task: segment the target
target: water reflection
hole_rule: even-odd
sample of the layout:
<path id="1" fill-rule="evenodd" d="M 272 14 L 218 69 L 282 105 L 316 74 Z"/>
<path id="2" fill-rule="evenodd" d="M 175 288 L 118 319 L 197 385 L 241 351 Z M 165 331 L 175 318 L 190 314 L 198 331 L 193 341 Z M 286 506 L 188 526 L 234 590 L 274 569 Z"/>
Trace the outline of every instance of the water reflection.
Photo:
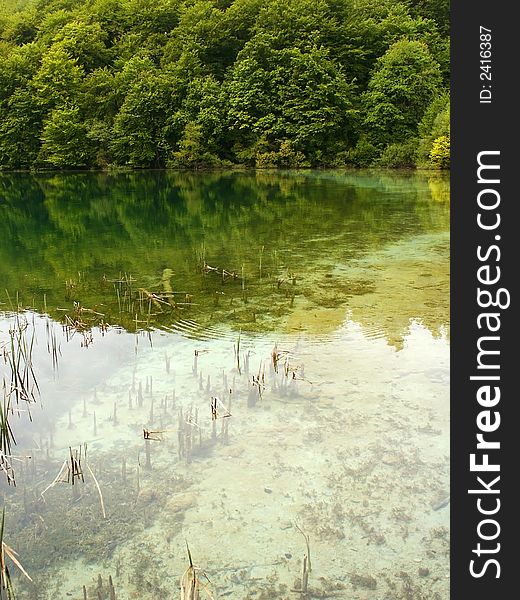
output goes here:
<path id="1" fill-rule="evenodd" d="M 264 331 L 293 326 L 313 310 L 319 311 L 321 323 L 331 322 L 332 329 L 341 323 L 345 310 L 353 309 L 357 321 L 365 321 L 364 307 L 369 305 L 368 324 L 388 331 L 388 336 L 398 342 L 410 318 L 422 318 L 434 332 L 447 324 L 448 304 L 446 289 L 449 242 L 449 205 L 446 201 L 447 179 L 440 175 L 401 174 L 376 172 L 230 173 L 193 174 L 160 172 L 140 174 L 1 175 L 0 265 L 1 299 L 7 309 L 17 293 L 22 304 L 48 310 L 59 321 L 74 302 L 102 314 L 107 322 L 134 331 L 144 322 L 165 328 L 181 320 L 194 321 L 208 328 L 224 322 L 237 330 Z M 152 300 L 144 293 L 161 294 L 180 291 L 174 310 Z M 237 278 L 223 278 L 213 271 L 202 272 L 202 263 L 237 274 Z M 418 290 L 426 295 L 421 311 L 406 299 L 417 295 Z"/>
<path id="2" fill-rule="evenodd" d="M 282 173 L 71 175 L 2 177 L 0 276 L 5 288 L 0 340 L 8 339 L 15 318 L 8 306 L 35 305 L 25 314 L 35 335 L 33 362 L 40 389 L 39 403 L 14 418 L 17 488 L 0 481 L 7 512 L 6 540 L 16 549 L 35 583 L 14 576 L 20 599 L 110 598 L 155 600 L 180 597 L 180 580 L 188 565 L 187 541 L 202 580 L 214 598 L 288 599 L 301 589 L 304 554 L 312 560 L 307 597 L 444 599 L 449 594 L 449 409 L 448 212 L 445 179 L 415 174 L 306 172 Z M 86 481 L 66 482 L 71 451 L 88 446 L 81 463 Z M 1 364 L 0 376 L 9 379 L 8 364 Z"/>

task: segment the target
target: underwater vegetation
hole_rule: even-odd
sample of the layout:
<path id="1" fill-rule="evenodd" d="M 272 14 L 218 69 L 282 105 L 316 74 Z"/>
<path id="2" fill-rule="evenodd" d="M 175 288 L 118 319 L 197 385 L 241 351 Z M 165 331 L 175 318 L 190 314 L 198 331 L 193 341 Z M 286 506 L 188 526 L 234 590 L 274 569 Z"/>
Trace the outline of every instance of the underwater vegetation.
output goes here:
<path id="1" fill-rule="evenodd" d="M 431 413 L 426 425 L 413 430 L 392 397 L 407 398 L 407 392 L 396 387 L 380 416 L 365 406 L 355 407 L 359 384 L 350 374 L 339 386 L 349 386 L 345 405 L 337 404 L 337 381 L 329 382 L 323 367 L 339 375 L 328 352 L 291 340 L 271 345 L 241 334 L 223 346 L 221 340 L 192 341 L 180 357 L 171 347 L 141 349 L 142 360 L 119 367 L 105 384 L 85 393 L 53 419 L 51 429 L 38 433 L 30 453 L 25 454 L 16 470 L 17 485 L 9 499 L 9 528 L 16 533 L 17 549 L 33 582 L 16 577 L 19 597 L 62 597 L 67 589 L 76 598 L 196 598 L 200 597 L 287 598 L 297 593 L 302 598 L 344 597 L 345 590 L 375 590 L 392 587 L 395 598 L 436 597 L 425 590 L 433 582 L 429 574 L 439 571 L 449 547 L 438 514 L 449 466 L 437 456 L 434 460 L 417 451 L 415 439 L 445 435 L 437 417 Z M 398 478 L 418 496 L 429 496 L 430 537 L 422 541 L 429 559 L 420 559 L 421 577 L 404 569 L 400 576 L 356 568 L 356 554 L 416 540 L 421 511 L 400 504 L 401 489 L 391 504 L 376 491 Z M 339 544 L 351 564 L 346 575 L 328 564 L 329 544 Z M 251 535 L 262 554 L 245 566 L 240 547 Z M 91 352 L 115 332 L 97 332 L 98 340 L 85 351 Z M 411 443 L 393 445 L 389 439 L 406 431 Z M 437 393 L 448 381 L 441 378 L 427 394 Z M 276 523 L 274 538 L 262 539 Z M 51 331 L 42 324 L 36 326 L 39 334 Z M 193 547 L 201 563 L 192 560 Z M 263 534 L 262 522 L 272 523 Z M 218 549 L 212 549 L 213 540 L 219 540 Z M 409 406 L 405 412 L 423 411 Z M 347 346 L 359 345 L 359 340 L 353 340 Z"/>
<path id="2" fill-rule="evenodd" d="M 263 174 L 255 184 L 253 174 L 205 175 L 169 180 L 151 175 L 115 177 L 110 202 L 101 176 L 84 175 L 83 220 L 68 230 L 67 201 L 82 189 L 77 175 L 37 181 L 39 191 L 24 207 L 14 200 L 21 187 L 9 187 L 10 221 L 0 251 L 6 257 L 11 242 L 20 249 L 13 263 L 0 263 L 8 288 L 0 293 L 1 462 L 0 487 L 5 513 L 2 530 L 2 595 L 23 600 L 242 599 L 444 600 L 449 590 L 449 462 L 448 423 L 449 345 L 447 208 L 443 199 L 432 199 L 428 178 L 368 175 L 353 180 L 349 174 Z M 43 235 L 52 242 L 45 253 L 35 241 Z M 120 250 L 106 241 L 119 228 Z"/>

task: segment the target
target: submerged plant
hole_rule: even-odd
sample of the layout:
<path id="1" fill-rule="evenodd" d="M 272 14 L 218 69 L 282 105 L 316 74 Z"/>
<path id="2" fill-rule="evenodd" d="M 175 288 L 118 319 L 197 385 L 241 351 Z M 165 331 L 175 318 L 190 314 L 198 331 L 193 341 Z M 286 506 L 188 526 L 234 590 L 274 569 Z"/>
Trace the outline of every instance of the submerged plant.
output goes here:
<path id="1" fill-rule="evenodd" d="M 294 524 L 297 530 L 301 533 L 305 540 L 306 546 L 306 552 L 303 557 L 302 564 L 302 570 L 300 584 L 300 588 L 291 590 L 294 592 L 298 592 L 302 598 L 308 598 L 310 590 L 308 584 L 310 574 L 312 570 L 311 562 L 310 547 L 310 540 L 309 535 L 304 532 L 296 522 Z"/>
<path id="2" fill-rule="evenodd" d="M 5 473 L 9 485 L 15 485 L 15 481 L 14 474 L 11 462 L 11 448 L 16 442 L 9 421 L 9 413 L 10 411 L 9 400 L 4 388 L 4 396 L 2 404 L 0 404 L 0 469 Z"/>
<path id="3" fill-rule="evenodd" d="M 218 397 L 212 397 L 210 405 L 211 409 L 211 417 L 212 421 L 219 419 L 223 419 L 228 418 L 232 416 L 230 411 Z"/>
<path id="4" fill-rule="evenodd" d="M 17 313 L 15 317 L 13 326 L 9 329 L 9 343 L 3 348 L 4 360 L 8 366 L 10 373 L 10 388 L 8 392 L 9 396 L 13 396 L 17 404 L 23 401 L 28 403 L 35 402 L 36 398 L 39 393 L 39 386 L 33 368 L 32 359 L 32 355 L 35 339 L 34 327 L 32 333 L 28 334 L 29 324 L 26 318 Z"/>
<path id="5" fill-rule="evenodd" d="M 6 558 L 8 558 L 29 581 L 33 581 L 21 564 L 18 559 L 18 554 L 9 546 L 4 541 L 5 508 L 4 506 L 2 513 L 0 524 L 0 600 L 14 600 L 15 596 L 10 573 Z"/>
<path id="6" fill-rule="evenodd" d="M 308 569 L 309 573 L 312 570 L 311 561 L 310 543 L 310 539 L 309 535 L 305 533 L 301 527 L 295 522 L 294 524 L 296 528 L 301 534 L 304 538 L 306 545 L 306 547 L 307 553 L 306 553 Z"/>
<path id="7" fill-rule="evenodd" d="M 180 596 L 180 600 L 199 600 L 201 590 L 205 592 L 206 596 L 211 600 L 213 600 L 213 596 L 209 591 L 207 585 L 200 580 L 199 573 L 201 573 L 208 583 L 211 583 L 205 572 L 201 568 L 194 565 L 188 543 L 186 542 L 189 563 L 188 567 L 181 577 L 180 586 L 181 595 Z"/>
<path id="8" fill-rule="evenodd" d="M 16 411 L 20 413 L 26 412 L 30 415 L 29 405 L 36 401 L 39 391 L 38 383 L 33 369 L 32 356 L 35 339 L 34 325 L 29 333 L 29 322 L 25 316 L 17 312 L 8 333 L 9 337 L 1 346 L 4 362 L 7 367 L 7 377 L 3 375 L 2 388 L 3 397 L 0 406 L 0 469 L 6 476 L 9 485 L 15 485 L 15 479 L 12 464 L 13 457 L 11 453 L 12 448 L 16 443 L 9 421 L 10 416 Z"/>
<path id="9" fill-rule="evenodd" d="M 52 363 L 53 371 L 57 371 L 58 367 L 58 355 L 61 355 L 61 349 L 56 337 L 56 334 L 54 328 L 54 322 L 47 317 L 46 321 L 47 349 L 52 358 Z"/>
<path id="10" fill-rule="evenodd" d="M 240 357 L 240 348 L 241 330 L 240 330 L 238 335 L 236 344 L 234 344 L 234 350 L 237 366 L 237 370 L 239 374 L 241 374 Z"/>
<path id="11" fill-rule="evenodd" d="M 73 485 L 78 481 L 85 482 L 83 470 L 81 462 L 83 460 L 86 467 L 92 478 L 97 490 L 100 502 L 103 518 L 106 519 L 106 512 L 102 492 L 98 481 L 87 460 L 87 444 L 80 444 L 79 450 L 73 449 L 69 446 L 69 457 L 64 462 L 54 480 L 41 492 L 41 497 L 44 498 L 44 494 L 58 483 L 67 483 Z"/>

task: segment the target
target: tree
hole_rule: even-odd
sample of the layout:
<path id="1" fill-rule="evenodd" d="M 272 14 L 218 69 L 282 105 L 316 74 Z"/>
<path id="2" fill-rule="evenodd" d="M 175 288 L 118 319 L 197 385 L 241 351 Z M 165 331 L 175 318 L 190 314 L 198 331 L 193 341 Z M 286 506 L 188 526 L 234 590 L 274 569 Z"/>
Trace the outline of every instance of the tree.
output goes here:
<path id="1" fill-rule="evenodd" d="M 88 129 L 78 107 L 74 105 L 61 106 L 52 110 L 44 123 L 41 138 L 42 144 L 38 160 L 45 165 L 61 168 L 79 168 L 91 165 L 93 151 L 91 143 L 87 136 Z"/>
<path id="2" fill-rule="evenodd" d="M 39 138 L 43 113 L 40 107 L 35 103 L 34 94 L 30 86 L 32 78 L 38 68 L 41 55 L 40 49 L 34 44 L 27 44 L 21 47 L 14 48 L 4 60 L 0 59 L 0 167 L 17 168 L 27 168 L 32 165 L 38 153 L 39 145 Z"/>
<path id="3" fill-rule="evenodd" d="M 105 65 L 109 63 L 109 53 L 106 46 L 107 34 L 102 29 L 99 23 L 90 24 L 77 20 L 73 20 L 62 27 L 54 36 L 53 41 L 71 57 L 87 72 Z"/>
<path id="4" fill-rule="evenodd" d="M 450 27 L 450 0 L 408 0 L 408 1 L 412 14 L 418 15 L 435 20 L 440 30 L 443 35 L 448 35 Z"/>
<path id="5" fill-rule="evenodd" d="M 349 139 L 352 110 L 353 84 L 348 82 L 341 68 L 328 59 L 328 54 L 325 49 L 311 46 L 303 50 L 298 48 L 277 48 L 277 39 L 262 33 L 248 42 L 237 58 L 228 86 L 229 102 L 229 119 L 239 158 L 253 161 L 257 152 L 279 151 L 282 140 L 290 140 L 295 150 L 301 152 L 314 163 L 325 160 L 347 144 Z"/>
<path id="6" fill-rule="evenodd" d="M 193 122 L 188 122 L 185 127 L 182 136 L 178 145 L 178 149 L 172 153 L 172 157 L 168 166 L 196 169 L 206 167 L 219 165 L 221 163 L 215 155 L 209 151 L 203 133 L 201 125 Z"/>
<path id="7" fill-rule="evenodd" d="M 196 0 L 4 0 L 0 2 L 0 169 L 43 165 L 57 167 L 122 165 L 143 168 L 183 162 L 201 166 L 206 158 L 211 165 L 227 161 L 266 166 L 365 165 L 381 160 L 387 164 L 409 164 L 417 149 L 418 162 L 431 167 L 430 154 L 435 139 L 450 133 L 431 123 L 428 108 L 449 86 L 448 0 Z M 86 153 L 74 153 L 68 144 L 71 139 L 84 140 Z M 61 130 L 57 118 L 64 118 Z"/>
<path id="8" fill-rule="evenodd" d="M 444 139 L 443 145 L 444 149 L 449 148 L 450 134 L 450 95 L 447 93 L 435 97 L 427 109 L 419 125 L 418 161 L 419 166 L 424 167 L 432 167 L 439 168 L 440 165 L 438 160 L 432 161 L 432 152 L 436 139 Z M 448 168 L 449 164 L 449 155 L 447 163 L 445 156 L 441 161 L 443 165 L 440 168 Z M 434 154 L 439 157 L 440 146 Z"/>
<path id="9" fill-rule="evenodd" d="M 128 22 L 130 26 L 149 34 L 154 33 L 169 33 L 177 24 L 179 20 L 180 4 L 180 0 L 127 0 L 126 4 L 126 8 L 128 15 Z"/>
<path id="10" fill-rule="evenodd" d="M 333 27 L 331 14 L 327 0 L 272 0 L 263 4 L 253 27 L 254 36 L 263 34 L 275 36 L 280 47 L 307 47 L 309 42 L 324 45 L 328 43 L 328 35 Z"/>
<path id="11" fill-rule="evenodd" d="M 200 139 L 206 153 L 211 157 L 210 164 L 215 164 L 215 156 L 220 153 L 229 156 L 229 152 L 224 151 L 225 146 L 226 130 L 225 126 L 227 105 L 224 90 L 219 82 L 212 76 L 199 76 L 186 83 L 182 93 L 183 99 L 180 108 L 169 117 L 166 124 L 166 129 L 174 146 L 177 139 L 182 145 L 188 140 Z M 201 162 L 200 157 L 196 161 Z"/>
<path id="12" fill-rule="evenodd" d="M 165 46 L 163 56 L 163 64 L 168 65 L 178 62 L 182 56 L 187 54 L 193 56 L 201 67 L 201 74 L 210 74 L 221 80 L 224 76 L 226 70 L 234 61 L 241 45 L 224 12 L 215 7 L 213 2 L 206 0 L 198 0 L 192 4 L 188 3 L 184 4 L 180 13 L 179 22 Z"/>
<path id="13" fill-rule="evenodd" d="M 3 107 L 0 107 L 0 166 L 13 169 L 20 168 L 30 168 L 34 163 L 37 157 L 39 149 L 39 141 L 43 115 L 42 111 L 34 102 L 34 96 L 31 90 L 21 87 L 15 90 Z"/>
<path id="14" fill-rule="evenodd" d="M 40 68 L 31 81 L 31 86 L 36 94 L 35 100 L 38 105 L 47 109 L 62 106 L 77 98 L 80 90 L 83 73 L 83 69 L 77 65 L 77 61 L 60 45 L 55 44 L 44 54 Z"/>
<path id="15" fill-rule="evenodd" d="M 40 63 L 42 52 L 40 48 L 34 44 L 27 44 L 21 47 L 11 48 L 8 54 L 4 57 L 0 58 L 0 103 L 8 99 L 13 93 L 22 88 L 26 88 L 37 71 Z"/>
<path id="16" fill-rule="evenodd" d="M 339 28 L 341 33 L 339 42 L 334 49 L 334 56 L 349 66 L 360 87 L 365 89 L 377 62 L 393 44 L 403 39 L 426 43 L 435 60 L 439 61 L 449 59 L 449 50 L 447 57 L 445 38 L 441 36 L 434 21 L 416 13 L 412 15 L 406 3 L 393 0 L 356 0 L 349 12 L 344 18 Z M 450 80 L 446 79 L 446 85 Z"/>
<path id="17" fill-rule="evenodd" d="M 164 131 L 167 115 L 171 114 L 175 91 L 171 81 L 167 75 L 154 70 L 141 72 L 139 77 L 130 86 L 122 104 L 114 120 L 112 148 L 113 155 L 119 164 L 141 167 L 160 167 L 165 165 L 165 157 L 170 147 L 164 137 Z"/>
<path id="18" fill-rule="evenodd" d="M 36 10 L 31 7 L 24 11 L 14 11 L 6 16 L 2 27 L 1 38 L 6 40 L 15 45 L 20 46 L 31 42 L 36 38 L 39 18 Z"/>
<path id="19" fill-rule="evenodd" d="M 368 85 L 368 89 L 362 98 L 366 114 L 363 125 L 368 128 L 371 140 L 382 148 L 388 144 L 400 142 L 417 133 L 417 125 L 434 96 L 439 90 L 441 83 L 441 76 L 438 63 L 434 60 L 425 44 L 416 41 L 402 40 L 392 45 L 378 62 Z"/>

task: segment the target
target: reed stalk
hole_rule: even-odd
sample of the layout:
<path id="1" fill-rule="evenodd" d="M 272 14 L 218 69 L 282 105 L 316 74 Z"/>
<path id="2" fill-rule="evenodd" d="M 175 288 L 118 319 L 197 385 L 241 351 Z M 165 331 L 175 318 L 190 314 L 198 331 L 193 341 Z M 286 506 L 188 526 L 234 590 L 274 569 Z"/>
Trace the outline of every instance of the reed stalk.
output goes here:
<path id="1" fill-rule="evenodd" d="M 18 559 L 18 554 L 4 541 L 5 519 L 5 506 L 2 511 L 2 514 L 0 522 L 0 598 L 3 600 L 15 600 L 15 595 L 10 572 L 6 557 L 7 557 L 28 580 L 32 582 L 31 578 Z"/>

